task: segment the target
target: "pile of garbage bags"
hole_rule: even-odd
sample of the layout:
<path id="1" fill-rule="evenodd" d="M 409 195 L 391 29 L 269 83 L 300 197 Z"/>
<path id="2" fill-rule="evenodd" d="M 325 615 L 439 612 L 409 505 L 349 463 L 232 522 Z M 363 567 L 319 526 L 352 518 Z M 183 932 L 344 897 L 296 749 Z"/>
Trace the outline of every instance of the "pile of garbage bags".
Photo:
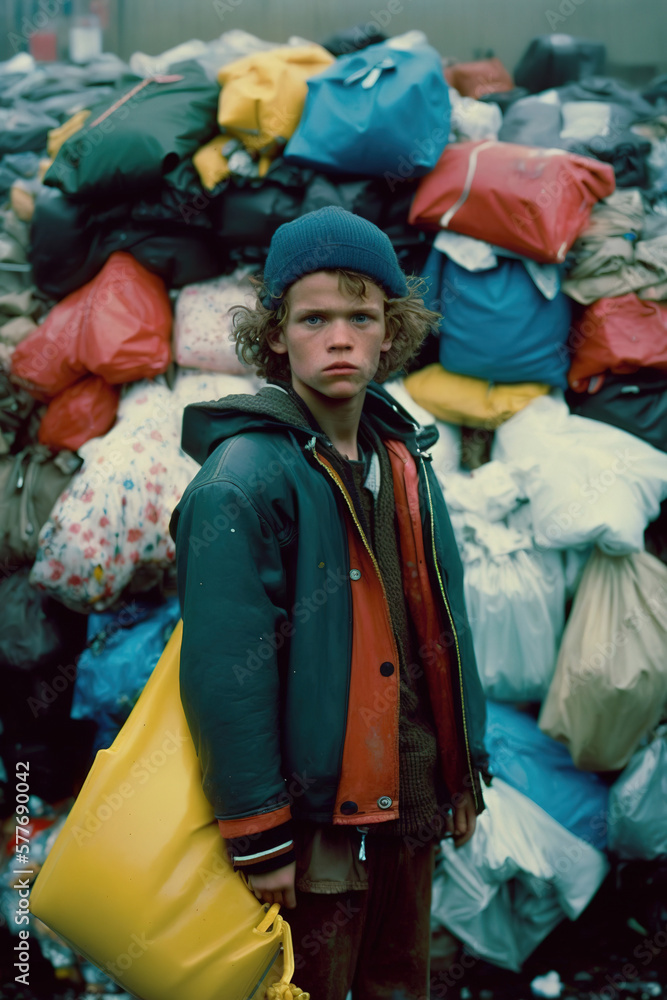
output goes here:
<path id="1" fill-rule="evenodd" d="M 604 75 L 604 47 L 571 39 L 536 38 L 512 76 L 497 58 L 464 64 L 436 51 L 420 31 L 389 39 L 353 34 L 323 45 L 296 38 L 281 46 L 232 30 L 211 43 L 189 42 L 155 58 L 136 52 L 128 65 L 108 54 L 83 67 L 38 65 L 24 53 L 0 66 L 0 597 L 0 682 L 9 696 L 1 713 L 0 752 L 6 778 L 27 753 L 48 826 L 60 822 L 98 747 L 109 745 L 126 719 L 178 619 L 169 517 L 197 466 L 179 447 L 183 408 L 191 402 L 256 391 L 260 384 L 230 343 L 230 307 L 253 302 L 251 277 L 261 269 L 275 227 L 323 205 L 340 205 L 373 221 L 390 236 L 404 270 L 424 277 L 428 304 L 443 314 L 437 337 L 429 337 L 415 365 L 387 387 L 414 417 L 441 432 L 431 455 L 449 508 L 464 567 L 466 596 L 481 679 L 487 698 L 492 781 L 475 837 L 459 851 L 443 840 L 435 880 L 433 917 L 478 956 L 515 971 L 562 919 L 578 917 L 617 858 L 650 861 L 667 854 L 667 391 L 667 91 L 657 83 L 642 94 Z M 57 964 L 70 962 L 44 934 L 42 949 Z M 0 872 L 0 908 L 8 883 Z"/>

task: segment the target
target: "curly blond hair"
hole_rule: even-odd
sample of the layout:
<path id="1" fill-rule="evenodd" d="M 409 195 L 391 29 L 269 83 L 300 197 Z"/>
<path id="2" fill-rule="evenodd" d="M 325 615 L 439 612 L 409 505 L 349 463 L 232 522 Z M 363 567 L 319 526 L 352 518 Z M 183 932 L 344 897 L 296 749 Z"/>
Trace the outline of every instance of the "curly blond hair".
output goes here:
<path id="1" fill-rule="evenodd" d="M 289 306 L 285 292 L 277 309 L 269 309 L 262 304 L 266 289 L 261 278 L 250 278 L 257 290 L 257 301 L 254 309 L 241 305 L 232 308 L 233 317 L 231 338 L 236 344 L 237 355 L 247 364 L 255 368 L 259 377 L 290 381 L 288 354 L 276 354 L 271 347 L 271 341 L 288 320 Z M 408 295 L 398 298 L 385 298 L 385 330 L 393 335 L 391 348 L 382 354 L 374 381 L 381 383 L 400 371 L 415 356 L 428 333 L 437 329 L 441 315 L 425 307 L 423 299 L 428 287 L 423 279 L 413 275 L 407 278 Z M 366 297 L 366 283 L 377 284 L 372 278 L 349 269 L 322 269 L 338 275 L 339 290 L 354 298 Z"/>

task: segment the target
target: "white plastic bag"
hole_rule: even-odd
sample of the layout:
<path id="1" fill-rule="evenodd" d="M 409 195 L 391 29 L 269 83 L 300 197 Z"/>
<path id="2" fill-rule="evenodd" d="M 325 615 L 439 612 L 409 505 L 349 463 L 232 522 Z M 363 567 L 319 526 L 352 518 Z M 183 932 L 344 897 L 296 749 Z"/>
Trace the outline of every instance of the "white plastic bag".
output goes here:
<path id="1" fill-rule="evenodd" d="M 442 842 L 442 858 L 433 881 L 432 921 L 443 925 L 466 944 L 473 953 L 499 966 L 518 972 L 526 959 L 563 918 L 576 919 L 590 901 L 604 879 L 609 866 L 603 854 L 568 831 L 525 796 L 496 777 L 484 792 L 486 810 L 478 817 L 476 832 L 469 842 L 457 850 L 449 839 Z"/>
<path id="2" fill-rule="evenodd" d="M 520 466 L 524 471 L 524 487 L 530 500 L 536 544 L 541 547 L 561 549 L 583 547 L 594 544 L 611 556 L 643 551 L 645 530 L 649 522 L 658 517 L 661 503 L 667 496 L 667 455 L 631 434 L 601 422 L 570 414 L 562 397 L 546 396 L 535 400 L 496 430 L 491 458 Z"/>
<path id="3" fill-rule="evenodd" d="M 530 536 L 508 527 L 503 522 L 489 523 L 474 515 L 453 510 L 451 517 L 464 568 L 464 591 L 480 678 L 485 695 L 498 701 L 542 701 L 548 691 L 555 667 L 564 624 L 565 600 L 565 575 L 561 553 L 535 550 Z"/>
<path id="4" fill-rule="evenodd" d="M 565 600 L 565 573 L 561 552 L 535 550 L 527 504 L 515 468 L 499 462 L 489 462 L 470 474 L 458 474 L 440 477 L 463 564 L 465 596 L 481 683 L 487 697 L 500 701 L 541 701 L 546 695 L 553 673 L 564 624 Z"/>
<path id="5" fill-rule="evenodd" d="M 560 553 L 521 549 L 499 554 L 482 551 L 478 558 L 464 561 L 464 583 L 465 597 L 481 683 L 486 697 L 499 701 L 542 701 L 546 696 L 554 671 L 564 624 L 565 602 L 565 576 Z M 493 525 L 495 531 L 504 530 L 502 525 Z"/>
<path id="6" fill-rule="evenodd" d="M 608 812 L 609 849 L 622 858 L 651 860 L 667 854 L 667 726 L 662 726 L 648 745 L 637 751 L 623 772 L 611 788 Z"/>
<path id="7" fill-rule="evenodd" d="M 484 520 L 492 522 L 500 521 L 526 500 L 519 478 L 512 467 L 499 462 L 488 462 L 469 474 L 460 474 L 453 476 L 443 477 L 441 481 L 449 511 L 466 511 L 477 515 Z"/>
<path id="8" fill-rule="evenodd" d="M 502 123 L 502 111 L 496 103 L 479 101 L 471 97 L 465 97 L 459 94 L 455 89 L 450 87 L 449 90 L 451 106 L 451 130 L 458 141 L 492 139 L 497 139 Z"/>

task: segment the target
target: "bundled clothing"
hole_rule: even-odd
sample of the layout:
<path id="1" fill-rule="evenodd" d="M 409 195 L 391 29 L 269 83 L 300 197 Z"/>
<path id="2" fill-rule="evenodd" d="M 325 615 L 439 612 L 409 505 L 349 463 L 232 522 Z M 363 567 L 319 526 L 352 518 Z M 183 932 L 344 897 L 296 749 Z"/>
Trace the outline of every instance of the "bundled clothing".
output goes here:
<path id="1" fill-rule="evenodd" d="M 379 833 L 414 836 L 469 789 L 479 812 L 483 807 L 478 773 L 487 763 L 483 744 L 484 706 L 464 604 L 462 568 L 442 494 L 425 452 L 435 441 L 434 429 L 422 429 L 379 385 L 369 384 L 360 426 L 361 463 L 349 462 L 338 454 L 292 387 L 279 383 L 265 386 L 255 397 L 235 396 L 185 409 L 182 447 L 203 465 L 174 512 L 170 529 L 176 543 L 179 594 L 184 622 L 180 687 L 186 715 L 201 762 L 204 786 L 236 866 L 254 872 L 276 870 L 293 860 L 293 821 Z"/>

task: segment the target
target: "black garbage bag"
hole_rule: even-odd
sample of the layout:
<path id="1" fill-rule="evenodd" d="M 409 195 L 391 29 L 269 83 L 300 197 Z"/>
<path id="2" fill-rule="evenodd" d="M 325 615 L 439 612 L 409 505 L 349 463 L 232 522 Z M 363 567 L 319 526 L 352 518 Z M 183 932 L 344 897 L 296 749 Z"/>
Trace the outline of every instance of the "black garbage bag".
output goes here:
<path id="1" fill-rule="evenodd" d="M 145 267 L 163 278 L 169 287 L 180 287 L 216 276 L 223 270 L 223 255 L 212 226 L 211 215 L 212 198 L 203 192 L 191 164 L 185 163 L 178 166 L 158 188 L 154 199 L 140 198 L 133 202 L 98 201 L 93 206 L 75 202 L 54 188 L 43 188 L 36 201 L 31 233 L 31 261 L 35 282 L 42 291 L 56 299 L 61 299 L 94 278 L 114 251 L 121 250 L 131 253 Z"/>
<path id="2" fill-rule="evenodd" d="M 274 160 L 264 178 L 247 178 L 234 176 L 224 191 L 212 204 L 211 213 L 214 230 L 224 250 L 241 260 L 261 260 L 268 249 L 273 234 L 280 225 L 293 220 L 302 214 L 302 206 L 307 188 L 314 176 L 314 171 L 286 164 L 281 158 Z"/>
<path id="3" fill-rule="evenodd" d="M 30 567 L 24 567 L 12 572 L 6 561 L 2 566 L 7 575 L 0 581 L 0 605 L 3 609 L 0 624 L 0 675 L 3 685 L 7 683 L 10 675 L 19 676 L 39 675 L 76 658 L 86 644 L 87 616 L 72 611 L 29 584 Z M 12 715 L 21 710 L 21 706 L 12 706 Z M 9 705 L 3 700 L 3 719 Z"/>
<path id="4" fill-rule="evenodd" d="M 514 71 L 514 79 L 517 87 L 524 87 L 533 94 L 593 75 L 603 72 L 606 55 L 606 49 L 602 43 L 585 40 L 562 34 L 541 35 L 532 39 Z"/>
<path id="5" fill-rule="evenodd" d="M 667 451 L 667 373 L 657 369 L 643 369 L 631 375 L 606 374 L 601 388 L 594 393 L 577 393 L 568 389 L 566 399 L 572 413 L 609 424 L 635 435 L 660 450 Z"/>
<path id="6" fill-rule="evenodd" d="M 365 24 L 362 23 L 350 28 L 344 29 L 320 44 L 336 57 L 364 49 L 369 46 L 386 41 L 387 37 L 376 23 L 371 21 Z"/>
<path id="7" fill-rule="evenodd" d="M 663 74 L 653 79 L 651 83 L 642 93 L 642 97 L 647 101 L 655 105 L 661 106 L 667 104 L 667 74 Z"/>

